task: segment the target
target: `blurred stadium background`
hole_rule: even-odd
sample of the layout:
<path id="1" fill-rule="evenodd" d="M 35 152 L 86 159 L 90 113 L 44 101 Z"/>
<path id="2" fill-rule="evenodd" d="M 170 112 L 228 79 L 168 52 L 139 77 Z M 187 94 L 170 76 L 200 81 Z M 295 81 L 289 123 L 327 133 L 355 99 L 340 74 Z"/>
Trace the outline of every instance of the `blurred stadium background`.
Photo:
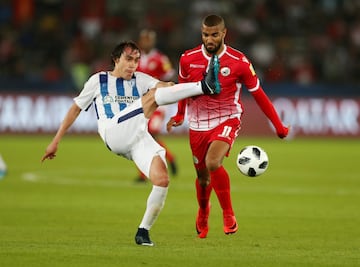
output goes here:
<path id="1" fill-rule="evenodd" d="M 198 1 L 156 0 L 152 1 L 140 0 L 129 1 L 105 0 L 1 0 L 0 8 L 0 133 L 47 133 L 55 131 L 75 95 L 81 90 L 83 82 L 95 71 L 110 68 L 109 54 L 115 44 L 124 39 L 136 40 L 139 31 L 145 27 L 156 29 L 158 36 L 158 48 L 169 56 L 175 67 L 181 52 L 201 43 L 200 26 L 202 17 L 210 13 L 222 14 L 228 26 L 227 42 L 245 53 L 252 61 L 266 91 L 287 123 L 292 125 L 293 135 L 304 136 L 325 136 L 359 137 L 360 89 L 360 0 L 354 0 L 202 0 Z M 245 91 L 244 96 L 246 113 L 242 135 L 266 135 L 271 132 L 270 125 L 265 122 L 264 127 L 252 124 L 253 116 L 263 118 L 252 101 L 248 99 Z M 79 133 L 96 132 L 96 126 L 91 114 L 84 114 L 72 130 Z M 169 106 L 171 116 L 174 106 Z M 186 131 L 185 126 L 177 132 Z"/>

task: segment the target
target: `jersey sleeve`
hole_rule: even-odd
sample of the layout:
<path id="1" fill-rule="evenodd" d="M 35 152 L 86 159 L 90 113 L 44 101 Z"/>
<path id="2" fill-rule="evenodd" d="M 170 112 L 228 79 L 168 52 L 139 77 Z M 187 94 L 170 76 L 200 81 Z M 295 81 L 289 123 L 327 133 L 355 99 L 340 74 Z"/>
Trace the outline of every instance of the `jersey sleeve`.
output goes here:
<path id="1" fill-rule="evenodd" d="M 87 82 L 85 83 L 83 88 L 79 95 L 73 99 L 76 104 L 78 105 L 81 110 L 87 110 L 91 105 L 95 97 L 95 92 L 96 90 L 99 85 L 98 81 L 99 77 L 96 73 L 95 75 L 91 76 Z"/>
<path id="2" fill-rule="evenodd" d="M 142 95 L 146 93 L 149 89 L 157 87 L 156 86 L 156 85 L 159 81 L 159 80 L 149 75 L 142 72 L 135 72 L 137 83 L 136 83 L 140 94 Z"/>
<path id="3" fill-rule="evenodd" d="M 185 54 L 182 54 L 179 61 L 179 66 L 178 81 L 179 83 L 183 83 L 187 82 L 188 75 L 187 70 L 187 65 L 185 57 Z"/>
<path id="4" fill-rule="evenodd" d="M 244 56 L 242 59 L 241 68 L 242 78 L 244 86 L 245 85 L 249 92 L 253 92 L 259 89 L 260 87 L 260 83 L 257 75 L 255 71 L 251 62 Z"/>

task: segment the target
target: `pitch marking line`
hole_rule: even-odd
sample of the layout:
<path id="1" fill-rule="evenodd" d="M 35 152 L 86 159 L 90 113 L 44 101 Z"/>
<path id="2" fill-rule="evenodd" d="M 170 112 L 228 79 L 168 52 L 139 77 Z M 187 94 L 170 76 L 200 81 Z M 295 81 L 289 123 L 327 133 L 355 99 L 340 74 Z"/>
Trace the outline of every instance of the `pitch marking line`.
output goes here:
<path id="1" fill-rule="evenodd" d="M 302 195 L 328 195 L 341 197 L 342 196 L 356 195 L 360 195 L 360 190 L 357 189 L 351 190 L 343 188 L 339 188 L 335 190 L 328 189 L 324 189 L 320 190 L 315 188 L 303 187 L 268 187 L 270 186 L 262 187 L 258 185 L 253 187 L 241 188 L 241 186 L 232 186 L 232 193 L 251 193 L 272 194 L 295 195 L 293 196 Z M 69 186 L 87 186 L 91 187 L 95 186 L 108 187 L 132 187 L 136 186 L 133 181 L 128 179 L 122 180 L 119 177 L 119 180 L 93 180 L 79 179 L 63 177 L 53 177 L 55 176 L 47 177 L 32 172 L 22 173 L 22 179 L 27 182 L 36 183 L 41 183 L 62 185 Z M 192 184 L 186 184 L 178 183 L 174 186 L 178 190 L 193 190 Z M 149 182 L 147 185 L 152 186 Z"/>

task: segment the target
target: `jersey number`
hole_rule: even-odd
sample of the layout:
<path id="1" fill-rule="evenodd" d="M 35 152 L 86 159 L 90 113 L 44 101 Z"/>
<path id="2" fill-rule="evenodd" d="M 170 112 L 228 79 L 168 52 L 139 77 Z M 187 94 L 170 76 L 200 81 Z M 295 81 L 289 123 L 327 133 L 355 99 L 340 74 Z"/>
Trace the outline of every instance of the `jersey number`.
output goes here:
<path id="1" fill-rule="evenodd" d="M 219 135 L 222 137 L 228 138 L 232 130 L 232 127 L 228 126 L 225 126 L 223 129 L 222 133 Z"/>

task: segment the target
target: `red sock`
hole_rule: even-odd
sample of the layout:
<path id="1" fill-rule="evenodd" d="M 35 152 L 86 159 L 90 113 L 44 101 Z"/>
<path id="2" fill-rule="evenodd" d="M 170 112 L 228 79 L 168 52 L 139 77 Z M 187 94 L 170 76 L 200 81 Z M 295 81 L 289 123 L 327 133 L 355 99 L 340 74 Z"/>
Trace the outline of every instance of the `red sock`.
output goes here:
<path id="1" fill-rule="evenodd" d="M 227 172 L 224 168 L 223 166 L 222 166 L 217 169 L 213 171 L 210 172 L 211 177 L 211 181 L 212 187 L 213 187 L 218 199 L 221 206 L 224 214 L 230 215 L 234 215 L 231 199 L 230 190 L 230 181 L 229 176 Z"/>
<path id="2" fill-rule="evenodd" d="M 195 183 L 196 185 L 197 198 L 199 206 L 202 209 L 206 209 L 208 206 L 211 193 L 212 189 L 211 182 L 208 186 L 204 187 L 199 184 L 199 180 L 197 178 Z"/>

